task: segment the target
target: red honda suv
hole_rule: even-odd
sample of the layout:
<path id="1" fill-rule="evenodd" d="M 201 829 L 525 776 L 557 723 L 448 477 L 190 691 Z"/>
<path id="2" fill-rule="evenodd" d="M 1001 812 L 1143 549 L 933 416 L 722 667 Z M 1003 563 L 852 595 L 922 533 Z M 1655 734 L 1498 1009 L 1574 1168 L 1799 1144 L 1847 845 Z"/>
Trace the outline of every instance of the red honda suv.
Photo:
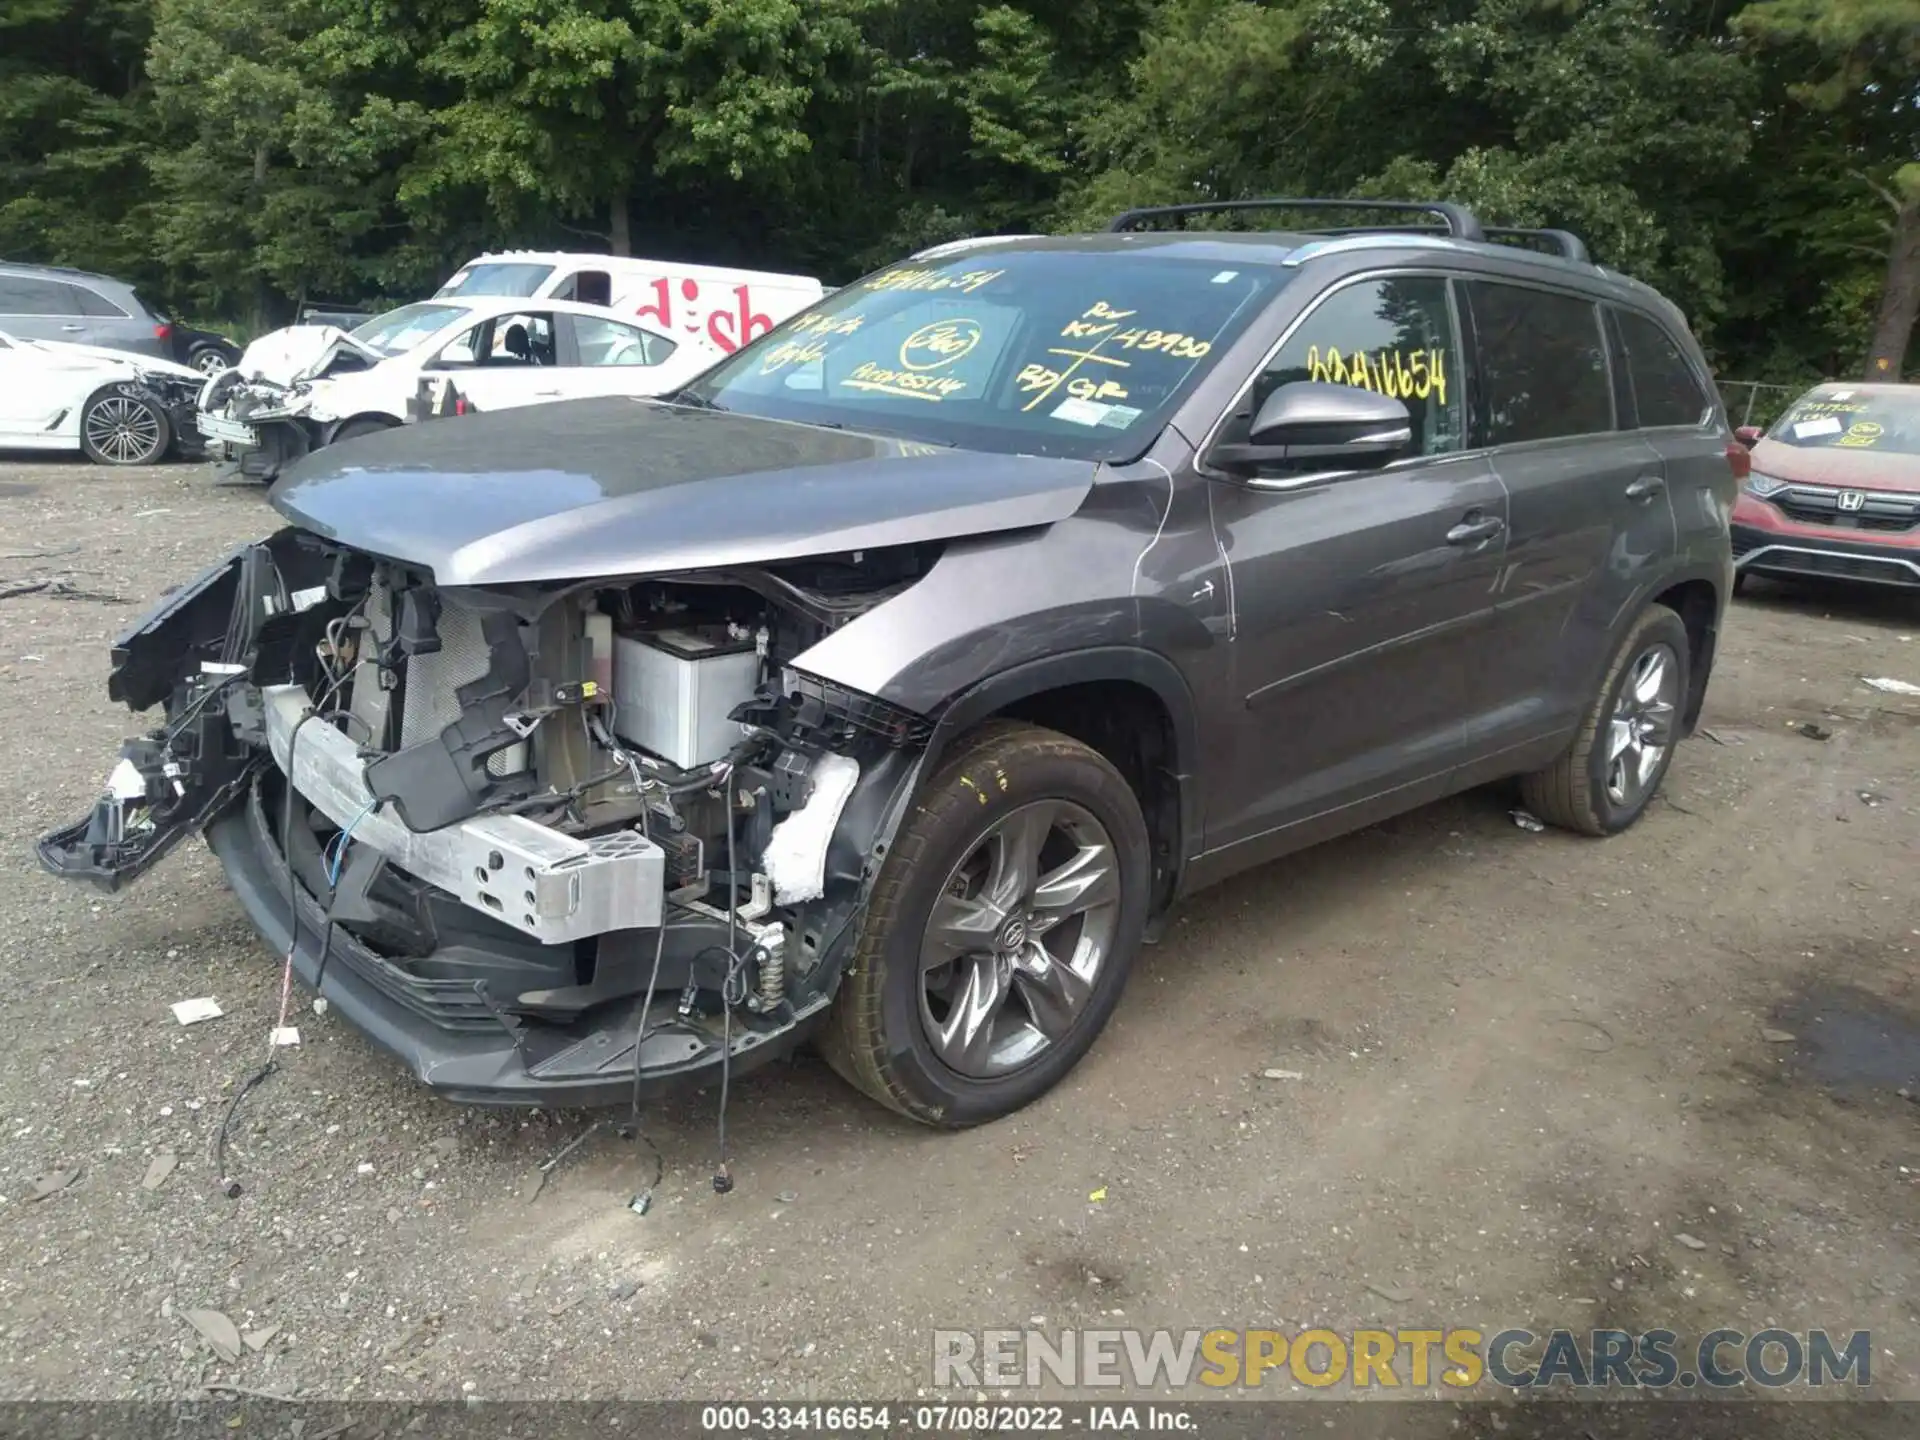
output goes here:
<path id="1" fill-rule="evenodd" d="M 1920 384 L 1822 384 L 1797 399 L 1766 433 L 1744 429 L 1737 433 L 1751 446 L 1751 468 L 1731 516 L 1737 587 L 1747 575 L 1814 576 L 1920 588 Z"/>

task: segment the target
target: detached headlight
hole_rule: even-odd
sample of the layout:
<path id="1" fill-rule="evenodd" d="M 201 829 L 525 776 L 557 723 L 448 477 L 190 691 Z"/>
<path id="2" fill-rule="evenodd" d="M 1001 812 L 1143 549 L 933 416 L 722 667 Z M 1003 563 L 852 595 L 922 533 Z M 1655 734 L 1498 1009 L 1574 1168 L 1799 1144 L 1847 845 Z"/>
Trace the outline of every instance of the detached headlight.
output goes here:
<path id="1" fill-rule="evenodd" d="M 1789 487 L 1790 482 L 1755 471 L 1749 474 L 1745 487 L 1748 492 L 1758 498 L 1768 498 Z"/>

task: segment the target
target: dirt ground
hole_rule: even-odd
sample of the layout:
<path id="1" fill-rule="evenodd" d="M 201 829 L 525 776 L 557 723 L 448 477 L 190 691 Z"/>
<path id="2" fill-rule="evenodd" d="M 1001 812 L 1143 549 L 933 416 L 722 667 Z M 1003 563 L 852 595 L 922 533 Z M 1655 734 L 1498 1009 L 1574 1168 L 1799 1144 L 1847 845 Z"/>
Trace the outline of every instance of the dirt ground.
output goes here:
<path id="1" fill-rule="evenodd" d="M 467 1111 L 430 1098 L 336 1018 L 299 1013 L 304 1043 L 241 1108 L 232 1163 L 247 1189 L 237 1201 L 217 1194 L 207 1144 L 233 1088 L 261 1062 L 280 977 L 196 841 L 121 898 L 53 881 L 31 859 L 35 835 L 85 812 L 134 719 L 104 697 L 109 639 L 165 587 L 274 522 L 257 491 L 216 487 L 198 466 L 118 473 L 68 464 L 0 464 L 0 584 L 58 575 L 65 586 L 0 600 L 0 983 L 8 1000 L 0 1106 L 0 1399 L 182 1397 L 218 1382 L 307 1397 L 912 1397 L 930 1385 L 933 1327 L 1432 1325 L 1872 1330 L 1876 1392 L 1920 1399 L 1920 700 L 1873 691 L 1862 676 L 1920 680 L 1920 600 L 1762 588 L 1735 604 L 1706 708 L 1709 732 L 1681 748 L 1662 802 L 1630 834 L 1602 843 L 1516 828 L 1503 793 L 1464 796 L 1250 875 L 1192 903 L 1140 964 L 1114 1024 L 1069 1082 L 1021 1116 L 959 1136 L 924 1132 L 855 1097 L 811 1056 L 736 1086 L 728 1125 L 737 1189 L 713 1193 L 715 1096 L 694 1094 L 648 1112 L 644 1129 L 665 1167 L 650 1214 L 627 1206 L 652 1177 L 652 1154 L 601 1128 L 534 1190 L 539 1171 L 592 1117 Z M 217 1309 L 265 1343 L 230 1364 L 213 1356 L 183 1316 Z M 182 1028 L 170 1003 L 214 996 L 225 1016 Z M 58 1171 L 72 1183 L 36 1200 L 36 1182 Z M 166 1153 L 177 1167 L 150 1189 L 142 1181 Z"/>

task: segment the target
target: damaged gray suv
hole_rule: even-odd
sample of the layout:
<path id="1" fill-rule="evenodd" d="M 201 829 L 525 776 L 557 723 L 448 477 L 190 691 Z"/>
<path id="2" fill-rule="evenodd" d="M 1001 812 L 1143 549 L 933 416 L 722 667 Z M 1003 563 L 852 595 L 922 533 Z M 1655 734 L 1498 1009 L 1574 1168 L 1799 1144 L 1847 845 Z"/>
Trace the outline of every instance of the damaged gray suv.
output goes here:
<path id="1" fill-rule="evenodd" d="M 1540 818 L 1594 836 L 1639 818 L 1699 711 L 1731 582 L 1732 435 L 1682 313 L 1648 287 L 1595 265 L 1565 232 L 1491 232 L 1458 206 L 1279 201 L 1130 212 L 1103 234 L 989 239 L 936 248 L 836 291 L 661 402 L 606 398 L 431 421 L 330 447 L 292 468 L 270 495 L 287 526 L 178 588 L 116 643 L 108 694 L 165 722 L 128 744 L 91 816 L 39 842 L 46 868 L 114 890 L 203 832 L 257 929 L 336 1010 L 435 1089 L 458 1101 L 570 1107 L 739 1074 L 810 1039 L 868 1096 L 922 1122 L 957 1127 L 1000 1117 L 1046 1092 L 1088 1051 L 1114 1008 L 1139 948 L 1177 901 L 1239 870 L 1469 787 L 1513 776 Z M 1386 224 L 1260 231 L 1188 228 L 1191 212 L 1258 211 L 1386 216 Z"/>

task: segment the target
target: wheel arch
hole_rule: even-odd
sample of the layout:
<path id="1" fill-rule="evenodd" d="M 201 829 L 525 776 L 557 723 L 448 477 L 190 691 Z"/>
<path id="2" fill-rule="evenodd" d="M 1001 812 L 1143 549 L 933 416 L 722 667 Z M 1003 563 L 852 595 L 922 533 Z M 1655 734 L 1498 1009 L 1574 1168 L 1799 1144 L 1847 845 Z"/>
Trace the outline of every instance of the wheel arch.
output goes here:
<path id="1" fill-rule="evenodd" d="M 1702 575 L 1673 582 L 1651 597 L 1650 603 L 1663 605 L 1679 614 L 1689 638 L 1688 693 L 1684 701 L 1680 731 L 1682 737 L 1691 735 L 1699 719 L 1709 675 L 1717 647 L 1720 619 L 1724 612 L 1725 592 Z"/>
<path id="2" fill-rule="evenodd" d="M 328 423 L 325 428 L 323 444 L 336 443 L 343 431 L 356 424 L 373 421 L 383 428 L 398 428 L 404 424 L 403 420 L 386 412 L 374 410 L 361 410 L 341 419 Z"/>
<path id="3" fill-rule="evenodd" d="M 1641 587 L 1612 616 L 1605 645 L 1593 663 L 1582 694 L 1590 693 L 1605 673 L 1611 657 L 1639 616 L 1651 605 L 1664 605 L 1680 615 L 1689 637 L 1688 690 L 1682 712 L 1678 739 L 1690 736 L 1697 724 L 1717 646 L 1720 625 L 1731 590 L 1732 574 L 1730 564 L 1723 574 L 1704 567 L 1679 569 L 1661 575 Z"/>
<path id="4" fill-rule="evenodd" d="M 1028 661 L 986 677 L 959 693 L 940 711 L 923 759 L 921 774 L 930 774 L 953 742 L 988 719 L 1016 719 L 1064 733 L 1098 751 L 1119 769 L 1135 792 L 1147 821 L 1154 859 L 1153 914 L 1164 910 L 1176 893 L 1188 855 L 1199 850 L 1202 834 L 1198 786 L 1193 782 L 1199 743 L 1194 697 L 1177 667 L 1162 654 L 1134 646 L 1105 646 Z"/>

